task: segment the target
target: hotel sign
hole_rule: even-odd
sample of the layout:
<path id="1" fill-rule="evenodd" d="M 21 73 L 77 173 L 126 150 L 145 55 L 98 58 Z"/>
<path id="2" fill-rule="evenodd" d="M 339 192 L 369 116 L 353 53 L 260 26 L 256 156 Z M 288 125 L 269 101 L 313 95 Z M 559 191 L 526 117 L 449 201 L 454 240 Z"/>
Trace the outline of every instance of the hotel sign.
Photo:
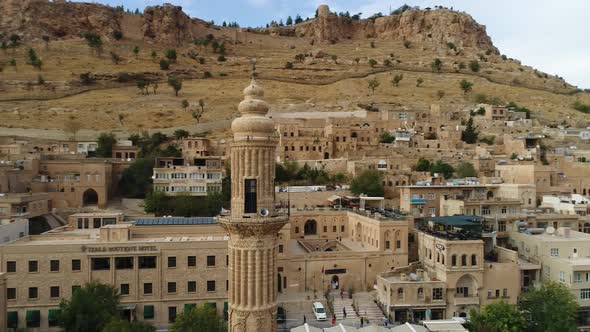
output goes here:
<path id="1" fill-rule="evenodd" d="M 149 252 L 158 251 L 158 246 L 118 246 L 114 247 L 100 246 L 87 247 L 89 246 L 82 246 L 81 251 L 85 253 L 101 253 L 132 252 Z"/>

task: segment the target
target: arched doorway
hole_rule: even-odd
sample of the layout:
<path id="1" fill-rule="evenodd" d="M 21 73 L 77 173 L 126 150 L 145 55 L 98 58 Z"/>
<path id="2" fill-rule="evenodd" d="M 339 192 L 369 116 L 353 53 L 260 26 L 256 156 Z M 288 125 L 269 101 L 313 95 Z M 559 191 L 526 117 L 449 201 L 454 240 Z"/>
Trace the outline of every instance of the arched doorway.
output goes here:
<path id="1" fill-rule="evenodd" d="M 456 293 L 455 297 L 473 297 L 478 295 L 476 293 L 478 288 L 476 281 L 471 275 L 467 274 L 459 278 L 456 284 Z"/>
<path id="2" fill-rule="evenodd" d="M 83 205 L 97 205 L 98 203 L 98 196 L 97 192 L 93 189 L 87 189 L 83 194 Z"/>
<path id="3" fill-rule="evenodd" d="M 490 200 L 494 197 L 494 195 L 492 191 L 488 191 L 487 194 L 487 199 Z"/>
<path id="4" fill-rule="evenodd" d="M 325 152 L 324 155 L 324 159 L 330 159 L 330 154 L 327 152 Z"/>
<path id="5" fill-rule="evenodd" d="M 331 285 L 332 289 L 336 289 L 335 290 L 340 288 L 339 277 L 336 275 L 334 275 L 331 279 Z"/>
<path id="6" fill-rule="evenodd" d="M 315 220 L 311 219 L 309 220 L 307 220 L 304 226 L 304 235 L 317 235 L 317 223 Z"/>

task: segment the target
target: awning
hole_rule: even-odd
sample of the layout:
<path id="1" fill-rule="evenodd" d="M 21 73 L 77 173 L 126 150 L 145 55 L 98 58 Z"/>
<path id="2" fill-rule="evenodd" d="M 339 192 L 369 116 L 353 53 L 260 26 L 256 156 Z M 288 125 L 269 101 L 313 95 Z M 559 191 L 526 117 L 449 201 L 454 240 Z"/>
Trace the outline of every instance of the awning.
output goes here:
<path id="1" fill-rule="evenodd" d="M 61 310 L 59 309 L 49 309 L 48 314 L 48 321 L 51 322 L 57 322 L 61 313 Z"/>
<path id="2" fill-rule="evenodd" d="M 154 305 L 144 305 L 144 319 L 150 319 L 154 318 Z"/>
<path id="3" fill-rule="evenodd" d="M 184 311 L 189 311 L 195 308 L 196 308 L 196 304 L 185 304 L 184 307 Z"/>
<path id="4" fill-rule="evenodd" d="M 120 304 L 118 307 L 119 310 L 135 310 L 136 308 L 136 304 Z"/>
<path id="5" fill-rule="evenodd" d="M 14 328 L 14 329 L 18 328 L 18 322 L 19 320 L 17 311 L 11 311 L 7 312 L 7 327 L 10 328 Z"/>
<path id="6" fill-rule="evenodd" d="M 27 310 L 26 313 L 26 320 L 28 324 L 41 322 L 40 321 L 40 310 Z"/>

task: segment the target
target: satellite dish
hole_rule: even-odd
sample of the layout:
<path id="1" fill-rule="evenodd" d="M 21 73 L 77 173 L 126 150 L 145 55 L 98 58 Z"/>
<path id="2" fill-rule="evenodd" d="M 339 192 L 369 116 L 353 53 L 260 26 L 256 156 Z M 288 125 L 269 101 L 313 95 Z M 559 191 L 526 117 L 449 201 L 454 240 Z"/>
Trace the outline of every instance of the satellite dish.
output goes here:
<path id="1" fill-rule="evenodd" d="M 261 216 L 265 217 L 269 215 L 269 210 L 265 208 L 262 208 L 259 213 Z"/>
<path id="2" fill-rule="evenodd" d="M 552 235 L 555 233 L 555 228 L 550 226 L 546 228 L 546 233 Z"/>

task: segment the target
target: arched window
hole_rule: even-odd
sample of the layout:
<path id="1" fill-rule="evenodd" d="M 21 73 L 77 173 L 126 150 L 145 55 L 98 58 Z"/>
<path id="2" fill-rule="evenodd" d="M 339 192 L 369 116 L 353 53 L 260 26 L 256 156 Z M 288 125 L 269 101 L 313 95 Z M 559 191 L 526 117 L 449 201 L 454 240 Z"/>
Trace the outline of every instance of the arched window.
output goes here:
<path id="1" fill-rule="evenodd" d="M 471 259 L 471 265 L 473 266 L 477 266 L 477 256 L 474 254 L 472 254 Z"/>
<path id="2" fill-rule="evenodd" d="M 461 256 L 461 265 L 463 266 L 467 266 L 467 254 L 466 256 L 465 254 Z"/>
<path id="3" fill-rule="evenodd" d="M 456 266 L 457 264 L 457 257 L 456 255 L 452 255 L 452 266 Z"/>
<path id="4" fill-rule="evenodd" d="M 418 300 L 419 299 L 423 299 L 424 297 L 424 292 L 423 288 L 418 288 L 417 293 Z"/>
<path id="5" fill-rule="evenodd" d="M 403 299 L 404 295 L 404 291 L 403 288 L 398 288 L 397 293 L 398 300 L 399 299 Z"/>
<path id="6" fill-rule="evenodd" d="M 445 262 L 445 256 L 443 255 L 441 255 L 441 264 L 443 264 L 444 266 Z"/>

